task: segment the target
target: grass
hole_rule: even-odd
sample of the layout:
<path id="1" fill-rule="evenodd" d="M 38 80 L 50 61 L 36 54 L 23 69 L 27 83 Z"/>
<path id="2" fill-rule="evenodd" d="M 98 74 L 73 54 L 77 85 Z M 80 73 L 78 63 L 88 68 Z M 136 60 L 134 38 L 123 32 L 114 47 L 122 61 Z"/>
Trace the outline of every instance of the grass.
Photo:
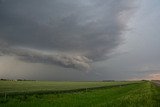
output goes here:
<path id="1" fill-rule="evenodd" d="M 48 94 L 40 95 L 36 94 L 32 95 L 25 95 L 9 96 L 5 99 L 6 98 L 1 99 L 1 102 L 0 107 L 160 107 L 160 87 L 156 86 L 149 82 L 144 82 L 137 84 L 133 84 L 124 86 L 120 86 L 109 88 L 100 89 L 83 91 L 79 92 L 72 93 L 54 94 Z"/>
<path id="2" fill-rule="evenodd" d="M 107 86 L 118 85 L 122 84 L 135 83 L 133 82 L 60 82 L 44 81 L 0 81 L 0 94 L 3 94 L 4 92 L 9 93 L 13 93 L 18 92 L 16 93 L 25 92 L 29 92 L 46 91 L 55 91 L 70 90 L 86 88 L 100 87 Z"/>

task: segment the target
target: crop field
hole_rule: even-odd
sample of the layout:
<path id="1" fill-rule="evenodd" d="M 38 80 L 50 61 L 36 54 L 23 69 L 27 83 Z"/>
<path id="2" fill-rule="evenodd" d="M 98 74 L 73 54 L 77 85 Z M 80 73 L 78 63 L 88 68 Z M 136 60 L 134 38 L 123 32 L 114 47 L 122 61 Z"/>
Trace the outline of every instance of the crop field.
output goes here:
<path id="1" fill-rule="evenodd" d="M 135 83 L 134 81 L 132 82 L 133 81 L 127 82 L 128 81 L 120 82 L 60 82 L 44 81 L 0 81 L 0 94 L 3 94 L 5 92 L 9 94 L 10 93 L 31 92 L 44 91 L 42 92 L 47 91 L 54 91 L 71 90 L 87 88 L 101 87 L 105 86 L 109 86 L 125 84 Z"/>
<path id="2" fill-rule="evenodd" d="M 0 81 L 0 93 L 1 91 L 0 100 L 0 107 L 160 107 L 160 87 L 152 82 L 147 81 L 139 82 L 57 82 L 29 81 Z M 40 91 L 42 93 L 36 93 Z M 77 90 L 77 89 L 81 89 L 82 90 Z M 51 93 L 46 93 L 46 92 L 50 92 Z M 53 92 L 57 91 L 57 93 Z M 98 87 L 100 88 L 95 88 Z M 73 91 L 76 90 L 78 91 Z"/>

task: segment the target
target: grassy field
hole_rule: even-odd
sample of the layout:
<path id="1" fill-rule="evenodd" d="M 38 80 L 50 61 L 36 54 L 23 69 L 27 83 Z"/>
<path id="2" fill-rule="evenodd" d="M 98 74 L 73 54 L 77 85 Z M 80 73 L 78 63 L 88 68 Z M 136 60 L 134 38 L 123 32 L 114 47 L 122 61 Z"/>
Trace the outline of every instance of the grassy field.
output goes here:
<path id="1" fill-rule="evenodd" d="M 154 85 L 150 82 L 139 82 L 141 83 L 127 85 L 123 86 L 118 86 L 107 88 L 91 90 L 82 91 L 78 92 L 68 93 L 48 94 L 38 95 L 40 94 L 26 95 L 8 96 L 4 97 L 6 96 L 1 97 L 0 102 L 0 107 L 160 107 L 160 87 Z M 119 84 L 116 82 L 114 83 L 102 83 L 103 85 L 114 84 Z M 99 84 L 97 83 L 91 83 L 89 82 L 88 84 Z M 87 82 L 86 84 L 85 82 L 83 87 L 87 86 Z M 4 88 L 2 89 L 1 87 L 1 90 L 5 90 Z M 70 84 L 75 84 L 73 83 L 67 83 Z M 123 83 L 118 83 L 121 84 Z"/>
<path id="2" fill-rule="evenodd" d="M 131 81 L 129 82 L 125 81 L 127 82 L 60 82 L 44 81 L 0 81 L 0 93 L 4 93 L 4 92 L 8 93 L 19 92 L 28 92 L 45 91 L 55 91 L 59 90 L 57 91 L 66 90 L 72 90 L 76 89 L 87 88 L 100 87 L 107 86 L 118 85 L 123 84 L 134 83 L 134 80 L 132 83 Z"/>

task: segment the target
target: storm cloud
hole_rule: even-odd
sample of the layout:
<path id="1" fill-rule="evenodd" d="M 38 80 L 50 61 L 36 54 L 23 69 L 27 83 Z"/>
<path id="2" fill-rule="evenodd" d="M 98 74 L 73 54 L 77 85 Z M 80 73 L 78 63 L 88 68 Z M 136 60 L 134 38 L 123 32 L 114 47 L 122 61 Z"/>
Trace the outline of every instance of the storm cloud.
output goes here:
<path id="1" fill-rule="evenodd" d="M 90 64 L 99 61 L 106 60 L 111 52 L 122 42 L 123 34 L 127 28 L 127 20 L 129 19 L 134 7 L 134 2 L 127 0 L 0 0 L 0 51 L 1 55 L 16 56 L 18 59 L 29 62 L 36 63 L 52 64 L 57 65 L 68 68 L 72 68 L 82 70 L 86 70 L 90 69 Z"/>

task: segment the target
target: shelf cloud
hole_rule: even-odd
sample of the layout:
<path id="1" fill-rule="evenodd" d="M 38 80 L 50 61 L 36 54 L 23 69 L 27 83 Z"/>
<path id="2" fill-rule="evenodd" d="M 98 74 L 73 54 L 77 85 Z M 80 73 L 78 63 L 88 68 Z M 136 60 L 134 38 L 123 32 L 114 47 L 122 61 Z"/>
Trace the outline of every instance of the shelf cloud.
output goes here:
<path id="1" fill-rule="evenodd" d="M 19 59 L 31 63 L 40 63 L 57 65 L 62 67 L 88 71 L 92 62 L 101 61 L 108 59 L 109 55 L 117 46 L 121 44 L 123 35 L 127 28 L 127 21 L 130 17 L 134 9 L 134 4 L 132 1 L 124 0 L 0 0 L 0 55 L 2 56 L 7 55 L 11 56 L 15 56 Z"/>

